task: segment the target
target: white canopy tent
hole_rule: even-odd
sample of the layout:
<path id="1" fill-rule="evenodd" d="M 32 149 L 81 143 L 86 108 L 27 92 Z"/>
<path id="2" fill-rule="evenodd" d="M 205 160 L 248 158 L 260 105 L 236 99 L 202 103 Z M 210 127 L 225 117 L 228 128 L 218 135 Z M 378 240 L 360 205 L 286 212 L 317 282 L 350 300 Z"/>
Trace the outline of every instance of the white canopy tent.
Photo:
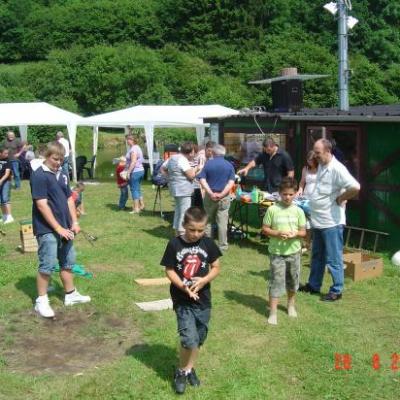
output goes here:
<path id="1" fill-rule="evenodd" d="M 128 127 L 139 127 L 144 128 L 150 168 L 152 172 L 153 164 L 154 128 L 179 127 L 191 127 L 196 128 L 197 141 L 200 145 L 204 140 L 206 123 L 205 125 L 202 118 L 226 116 L 238 114 L 239 111 L 219 105 L 202 105 L 190 106 L 168 105 L 142 105 L 116 111 L 85 118 L 80 121 L 78 125 L 93 126 L 93 154 L 97 155 L 98 131 L 98 127 L 124 128 L 126 131 Z"/>
<path id="2" fill-rule="evenodd" d="M 72 159 L 74 180 L 76 180 L 76 169 L 75 156 L 76 136 L 77 122 L 83 118 L 78 115 L 44 102 L 35 102 L 33 103 L 4 103 L 0 104 L 0 126 L 12 127 L 13 126 L 18 126 L 20 132 L 21 140 L 27 141 L 28 126 L 66 126 L 71 146 Z"/>

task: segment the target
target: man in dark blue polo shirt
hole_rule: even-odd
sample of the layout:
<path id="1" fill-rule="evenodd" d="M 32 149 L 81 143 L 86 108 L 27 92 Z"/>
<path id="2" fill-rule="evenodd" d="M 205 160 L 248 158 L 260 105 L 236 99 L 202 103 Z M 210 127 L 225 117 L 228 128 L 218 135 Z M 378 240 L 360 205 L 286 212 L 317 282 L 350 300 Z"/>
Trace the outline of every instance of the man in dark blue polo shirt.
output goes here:
<path id="1" fill-rule="evenodd" d="M 262 165 L 264 170 L 264 185 L 263 189 L 268 191 L 270 193 L 277 192 L 283 177 L 294 177 L 294 167 L 293 162 L 289 154 L 284 150 L 279 148 L 279 147 L 271 137 L 263 141 L 263 152 L 247 164 L 246 167 L 238 171 L 238 174 L 242 174 L 245 176 L 248 174 L 249 170 L 257 166 Z"/>
<path id="2" fill-rule="evenodd" d="M 224 159 L 226 151 L 224 146 L 216 144 L 213 148 L 213 159 L 208 160 L 198 177 L 202 186 L 205 191 L 204 206 L 208 216 L 208 222 L 206 234 L 211 237 L 212 233 L 211 225 L 216 223 L 218 227 L 218 240 L 219 248 L 224 251 L 228 249 L 227 231 L 229 216 L 229 209 L 231 200 L 229 194 L 232 187 L 234 185 L 235 175 L 234 169 L 231 163 Z"/>
<path id="3" fill-rule="evenodd" d="M 38 252 L 39 264 L 37 278 L 38 297 L 35 303 L 35 310 L 39 315 L 49 318 L 54 317 L 54 312 L 50 306 L 47 291 L 50 277 L 56 266 L 60 265 L 60 275 L 65 291 L 64 305 L 71 305 L 89 302 L 91 297 L 82 295 L 74 288 L 72 269 L 75 263 L 75 253 L 73 245 L 74 234 L 79 233 L 80 229 L 77 220 L 75 207 L 68 184 L 68 177 L 62 173 L 61 168 L 64 156 L 64 148 L 59 142 L 48 143 L 44 156 L 45 160 L 42 165 L 31 174 L 31 189 L 33 202 L 32 213 L 33 230 L 38 242 Z"/>

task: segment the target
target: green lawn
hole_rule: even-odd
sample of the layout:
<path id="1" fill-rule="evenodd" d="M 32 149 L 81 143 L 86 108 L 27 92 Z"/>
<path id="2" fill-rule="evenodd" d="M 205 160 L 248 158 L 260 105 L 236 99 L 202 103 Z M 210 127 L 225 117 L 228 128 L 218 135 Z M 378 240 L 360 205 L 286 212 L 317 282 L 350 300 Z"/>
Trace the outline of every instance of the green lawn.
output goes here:
<path id="1" fill-rule="evenodd" d="M 114 210 L 119 191 L 113 183 L 102 183 L 97 186 L 88 186 L 85 193 L 87 215 L 80 220 L 82 228 L 99 238 L 93 246 L 80 234 L 75 243 L 79 262 L 96 275 L 92 280 L 76 277 L 76 284 L 81 292 L 92 296 L 91 304 L 65 309 L 62 303 L 62 292 L 58 276 L 53 279 L 54 292 L 49 296 L 59 319 L 46 322 L 31 311 L 35 294 L 36 254 L 20 254 L 16 249 L 19 243 L 18 223 L 1 228 L 8 234 L 0 240 L 0 399 L 176 399 L 171 386 L 171 376 L 177 361 L 176 350 L 178 344 L 174 312 L 144 313 L 137 308 L 135 301 L 155 300 L 168 297 L 168 286 L 152 288 L 136 286 L 133 279 L 164 276 L 159 262 L 168 239 L 172 233 L 169 223 L 148 211 L 140 216 Z M 195 389 L 189 387 L 184 396 L 197 399 L 399 399 L 400 377 L 400 359 L 397 371 L 391 369 L 392 353 L 400 354 L 399 315 L 400 270 L 392 267 L 386 257 L 384 277 L 356 283 L 346 280 L 346 290 L 342 301 L 334 304 L 321 303 L 317 297 L 304 294 L 298 294 L 298 320 L 289 320 L 283 307 L 278 313 L 278 327 L 266 326 L 266 294 L 268 267 L 265 245 L 254 238 L 233 244 L 222 259 L 222 273 L 213 284 L 213 312 L 208 340 L 201 353 L 197 368 L 202 385 Z M 31 205 L 28 186 L 25 181 L 23 189 L 12 193 L 13 215 L 18 220 L 29 217 Z M 352 355 L 351 370 L 335 370 L 335 353 Z M 147 183 L 144 188 L 147 209 L 151 210 L 155 192 Z M 378 371 L 372 367 L 373 354 L 380 355 L 381 366 Z M 169 196 L 165 194 L 167 210 L 172 210 Z M 308 275 L 308 267 L 303 267 L 303 282 Z M 324 291 L 330 286 L 326 278 Z"/>

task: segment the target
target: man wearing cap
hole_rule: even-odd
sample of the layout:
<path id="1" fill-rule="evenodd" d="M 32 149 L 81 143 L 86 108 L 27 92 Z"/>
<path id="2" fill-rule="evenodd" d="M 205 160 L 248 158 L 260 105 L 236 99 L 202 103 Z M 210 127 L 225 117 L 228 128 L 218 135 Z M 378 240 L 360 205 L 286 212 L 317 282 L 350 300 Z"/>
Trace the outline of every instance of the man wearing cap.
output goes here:
<path id="1" fill-rule="evenodd" d="M 257 156 L 254 160 L 250 161 L 244 168 L 238 171 L 238 173 L 247 176 L 249 170 L 257 166 L 262 165 L 264 170 L 264 178 L 263 189 L 268 191 L 270 193 L 277 192 L 280 184 L 283 177 L 294 177 L 294 167 L 293 162 L 289 154 L 284 150 L 280 148 L 272 138 L 269 138 L 263 141 L 263 152 Z"/>

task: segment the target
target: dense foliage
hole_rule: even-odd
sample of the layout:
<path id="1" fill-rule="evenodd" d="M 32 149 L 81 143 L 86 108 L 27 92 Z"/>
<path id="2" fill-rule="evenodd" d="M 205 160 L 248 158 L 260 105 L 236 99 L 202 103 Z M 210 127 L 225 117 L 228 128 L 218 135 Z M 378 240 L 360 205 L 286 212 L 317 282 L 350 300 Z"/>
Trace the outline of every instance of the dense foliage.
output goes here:
<path id="1" fill-rule="evenodd" d="M 136 104 L 194 104 L 219 103 L 236 108 L 247 107 L 258 104 L 270 105 L 269 88 L 249 86 L 247 81 L 277 75 L 282 67 L 295 66 L 303 73 L 323 73 L 331 75 L 328 79 L 306 83 L 305 106 L 334 106 L 337 102 L 336 22 L 333 17 L 322 9 L 324 1 L 296 0 L 100 0 L 93 1 L 73 0 L 3 0 L 0 4 L 0 66 L 0 101 L 46 101 L 86 115 L 102 112 Z M 353 2 L 353 13 L 360 21 L 350 35 L 350 56 L 353 73 L 351 85 L 351 105 L 399 102 L 400 88 L 397 77 L 400 70 L 400 35 L 399 31 L 400 3 L 387 0 L 359 0 Z"/>

